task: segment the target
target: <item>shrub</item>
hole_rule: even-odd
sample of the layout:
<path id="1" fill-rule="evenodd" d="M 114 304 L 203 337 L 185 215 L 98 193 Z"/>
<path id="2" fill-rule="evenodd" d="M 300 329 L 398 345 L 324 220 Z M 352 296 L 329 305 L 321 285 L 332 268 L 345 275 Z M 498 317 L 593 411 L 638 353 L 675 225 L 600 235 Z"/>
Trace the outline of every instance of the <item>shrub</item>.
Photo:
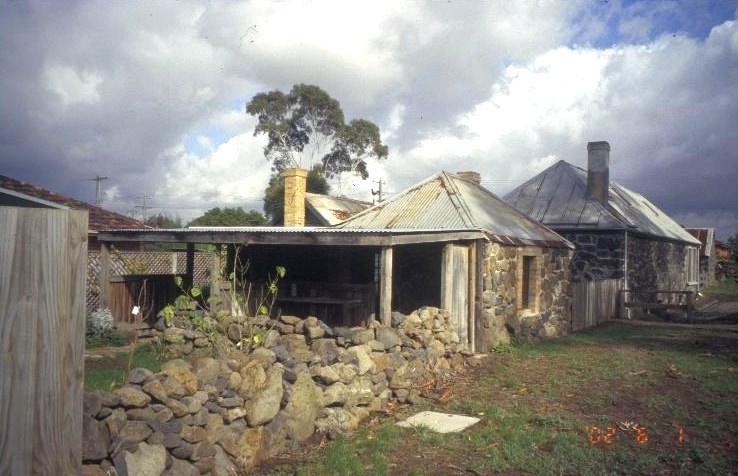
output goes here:
<path id="1" fill-rule="evenodd" d="M 90 313 L 87 319 L 87 327 L 86 334 L 91 336 L 102 337 L 109 333 L 113 330 L 114 320 L 111 311 L 105 308 L 98 308 L 97 310 Z"/>

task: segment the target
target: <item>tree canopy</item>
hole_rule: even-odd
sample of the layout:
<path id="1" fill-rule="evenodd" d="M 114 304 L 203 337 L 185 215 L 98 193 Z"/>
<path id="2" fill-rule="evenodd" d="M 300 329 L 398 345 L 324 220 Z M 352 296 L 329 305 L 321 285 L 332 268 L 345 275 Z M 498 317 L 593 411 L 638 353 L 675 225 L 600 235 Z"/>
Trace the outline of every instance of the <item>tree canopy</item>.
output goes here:
<path id="1" fill-rule="evenodd" d="M 253 210 L 246 212 L 240 207 L 225 208 L 221 209 L 217 207 L 207 211 L 202 215 L 189 222 L 187 226 L 262 226 L 267 224 L 265 217 L 257 211 Z"/>
<path id="2" fill-rule="evenodd" d="M 738 232 L 727 239 L 727 244 L 730 249 L 730 256 L 733 261 L 738 261 Z"/>
<path id="3" fill-rule="evenodd" d="M 257 94 L 246 104 L 246 112 L 258 119 L 253 135 L 265 134 L 269 138 L 263 153 L 277 173 L 289 167 L 300 167 L 311 171 L 315 165 L 322 165 L 321 173 L 330 178 L 346 172 L 355 173 L 366 179 L 368 175 L 366 160 L 370 158 L 387 159 L 389 149 L 382 143 L 379 128 L 373 123 L 364 119 L 353 120 L 346 125 L 340 104 L 318 86 L 297 84 L 286 94 L 278 90 Z"/>
<path id="4" fill-rule="evenodd" d="M 284 178 L 282 173 L 275 171 L 271 176 L 269 180 L 269 184 L 265 191 L 264 211 L 269 223 L 277 225 L 282 223 L 284 212 Z M 314 167 L 308 172 L 306 188 L 309 193 L 329 194 L 330 188 L 320 165 Z"/>
<path id="5" fill-rule="evenodd" d="M 160 213 L 146 219 L 145 223 L 149 226 L 156 228 L 169 229 L 182 227 L 182 221 L 180 217 L 173 218 L 166 214 Z"/>

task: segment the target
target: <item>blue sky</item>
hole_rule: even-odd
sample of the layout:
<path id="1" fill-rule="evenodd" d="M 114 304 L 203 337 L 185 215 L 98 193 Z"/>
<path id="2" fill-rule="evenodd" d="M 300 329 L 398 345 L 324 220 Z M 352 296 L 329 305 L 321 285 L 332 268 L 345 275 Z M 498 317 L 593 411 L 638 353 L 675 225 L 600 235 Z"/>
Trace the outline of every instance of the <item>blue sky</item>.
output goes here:
<path id="1" fill-rule="evenodd" d="M 296 83 L 316 84 L 340 101 L 347 119 L 364 118 L 377 123 L 391 152 L 386 163 L 372 164 L 370 181 L 346 180 L 334 192 L 370 200 L 371 181 L 382 179 L 391 194 L 442 170 L 479 170 L 484 184 L 499 196 L 561 159 L 584 167 L 587 141 L 608 140 L 611 144 L 611 177 L 645 196 L 685 225 L 716 227 L 722 239 L 738 231 L 737 153 L 738 95 L 738 0 L 630 1 L 551 0 L 422 2 L 366 1 L 150 2 L 97 0 L 68 3 L 2 1 L 0 20 L 0 91 L 0 173 L 94 203 L 94 175 L 111 177 L 103 183 L 106 208 L 125 213 L 138 208 L 137 196 L 151 196 L 151 210 L 189 219 L 217 205 L 260 210 L 270 171 L 262 153 L 264 137 L 253 137 L 254 119 L 244 114 L 244 102 L 259 92 L 290 89 Z"/>

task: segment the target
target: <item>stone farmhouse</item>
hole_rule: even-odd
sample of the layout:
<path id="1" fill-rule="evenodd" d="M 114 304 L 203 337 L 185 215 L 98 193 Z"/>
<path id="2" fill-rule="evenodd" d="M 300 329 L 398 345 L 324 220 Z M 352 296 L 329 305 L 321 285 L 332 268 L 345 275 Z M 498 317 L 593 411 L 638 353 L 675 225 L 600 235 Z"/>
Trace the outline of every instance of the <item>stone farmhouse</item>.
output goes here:
<path id="1" fill-rule="evenodd" d="M 359 326 L 377 320 L 390 326 L 394 312 L 409 313 L 423 306 L 432 306 L 450 310 L 461 335 L 463 347 L 470 351 L 485 351 L 516 336 L 520 338 L 563 335 L 570 331 L 570 307 L 569 274 L 573 245 L 552 231 L 527 217 L 481 186 L 477 174 L 454 174 L 442 172 L 334 226 L 326 227 L 305 226 L 305 174 L 287 172 L 285 186 L 285 227 L 202 227 L 172 230 L 111 230 L 102 234 L 103 251 L 114 243 L 130 241 L 185 243 L 190 251 L 198 243 L 240 245 L 240 260 L 249 263 L 249 279 L 256 283 L 279 265 L 287 269 L 275 306 L 275 312 L 303 317 L 316 316 L 330 325 Z"/>
<path id="2" fill-rule="evenodd" d="M 588 143 L 588 169 L 584 170 L 561 160 L 513 190 L 504 197 L 508 203 L 531 218 L 547 226 L 576 245 L 576 252 L 571 264 L 574 329 L 591 326 L 602 320 L 632 314 L 636 309 L 627 309 L 627 302 L 650 302 L 658 306 L 681 305 L 691 295 L 684 292 L 697 291 L 699 284 L 698 266 L 700 242 L 666 214 L 643 196 L 609 179 L 610 145 L 605 141 Z"/>

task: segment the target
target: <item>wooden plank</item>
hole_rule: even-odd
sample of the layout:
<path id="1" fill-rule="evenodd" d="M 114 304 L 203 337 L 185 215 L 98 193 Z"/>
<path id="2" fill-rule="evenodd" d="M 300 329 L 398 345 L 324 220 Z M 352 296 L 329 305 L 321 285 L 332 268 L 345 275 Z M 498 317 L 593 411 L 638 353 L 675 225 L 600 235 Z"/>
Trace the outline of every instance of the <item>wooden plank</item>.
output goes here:
<path id="1" fill-rule="evenodd" d="M 81 474 L 82 402 L 87 234 L 87 211 L 0 207 L 0 295 L 0 333 L 2 341 L 0 352 L 0 418 L 4 426 L 0 434 L 0 474 Z"/>
<path id="2" fill-rule="evenodd" d="M 99 307 L 102 309 L 108 308 L 109 304 L 109 282 L 111 273 L 110 270 L 111 264 L 110 260 L 112 244 L 103 242 L 101 245 L 100 263 L 99 286 L 98 285 L 99 293 Z"/>
<path id="3" fill-rule="evenodd" d="M 393 262 L 393 249 L 390 247 L 384 247 L 381 252 L 380 265 L 380 304 L 379 314 L 380 322 L 387 327 L 391 325 L 392 302 Z"/>
<path id="4" fill-rule="evenodd" d="M 469 250 L 467 246 L 451 244 L 446 244 L 443 249 L 442 255 L 441 286 L 441 308 L 449 311 L 452 317 L 456 321 L 461 347 L 465 349 L 469 348 L 468 320 L 469 308 L 468 296 L 469 292 L 468 271 L 468 260 Z"/>

